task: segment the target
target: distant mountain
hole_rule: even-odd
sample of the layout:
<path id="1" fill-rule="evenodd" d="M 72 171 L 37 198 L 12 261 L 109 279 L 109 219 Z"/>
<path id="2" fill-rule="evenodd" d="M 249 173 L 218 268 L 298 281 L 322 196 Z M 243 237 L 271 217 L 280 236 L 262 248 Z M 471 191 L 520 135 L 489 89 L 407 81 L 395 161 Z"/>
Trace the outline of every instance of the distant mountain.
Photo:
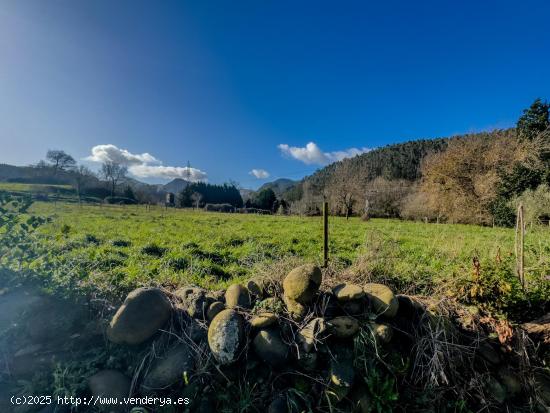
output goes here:
<path id="1" fill-rule="evenodd" d="M 255 192 L 254 190 L 248 189 L 244 189 L 244 188 L 239 190 L 241 196 L 244 202 L 245 202 L 252 197 Z"/>
<path id="2" fill-rule="evenodd" d="M 282 178 L 264 184 L 256 191 L 259 192 L 265 189 L 272 189 L 278 198 L 284 193 L 288 191 L 297 185 L 299 181 L 295 181 L 290 179 Z"/>
<path id="3" fill-rule="evenodd" d="M 163 191 L 170 192 L 176 194 L 184 190 L 190 183 L 189 181 L 180 178 L 176 178 L 164 185 L 161 185 L 159 189 Z"/>

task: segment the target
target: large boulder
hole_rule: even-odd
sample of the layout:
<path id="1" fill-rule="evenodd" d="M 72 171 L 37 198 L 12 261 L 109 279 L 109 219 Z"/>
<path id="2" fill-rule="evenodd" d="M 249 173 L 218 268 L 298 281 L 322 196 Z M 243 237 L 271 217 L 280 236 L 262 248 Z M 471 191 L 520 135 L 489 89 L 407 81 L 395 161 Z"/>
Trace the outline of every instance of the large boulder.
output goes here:
<path id="1" fill-rule="evenodd" d="M 235 311 L 231 309 L 226 309 L 217 314 L 212 321 L 208 330 L 208 344 L 215 358 L 220 364 L 225 365 L 230 364 L 238 358 L 240 349 L 244 343 L 244 322 L 241 316 Z"/>
<path id="2" fill-rule="evenodd" d="M 249 308 L 251 304 L 251 298 L 250 293 L 247 288 L 239 284 L 234 284 L 227 288 L 225 295 L 225 300 L 227 308 L 235 308 L 239 307 L 244 308 Z"/>
<path id="3" fill-rule="evenodd" d="M 154 288 L 140 288 L 131 292 L 127 297 L 122 305 L 117 311 L 110 323 L 107 329 L 107 335 L 110 341 L 121 344 L 123 343 L 133 345 L 142 343 L 154 335 L 170 318 L 172 306 L 165 294 L 160 289 Z"/>
<path id="4" fill-rule="evenodd" d="M 364 291 L 368 298 L 373 311 L 378 315 L 382 315 L 388 318 L 392 318 L 396 316 L 399 306 L 398 300 L 393 293 L 390 288 L 382 284 L 372 283 L 364 285 Z"/>
<path id="5" fill-rule="evenodd" d="M 365 293 L 361 287 L 355 284 L 347 283 L 343 283 L 336 286 L 332 289 L 333 294 L 339 301 L 344 302 L 354 300 L 358 300 L 364 297 Z"/>
<path id="6" fill-rule="evenodd" d="M 131 380 L 119 371 L 113 370 L 102 370 L 90 377 L 88 381 L 88 386 L 93 397 L 114 398 L 121 400 L 126 397 L 129 397 L 131 386 Z M 125 411 L 127 406 L 122 406 L 114 406 L 107 411 L 114 412 Z"/>
<path id="7" fill-rule="evenodd" d="M 264 329 L 259 331 L 253 341 L 253 346 L 256 353 L 263 361 L 274 367 L 278 367 L 284 364 L 288 356 L 289 346 L 281 340 L 280 332 L 276 329 Z"/>
<path id="8" fill-rule="evenodd" d="M 184 372 L 190 373 L 194 365 L 194 356 L 189 346 L 185 343 L 181 343 L 166 352 L 163 357 L 155 359 L 144 379 L 141 387 L 143 392 L 146 393 L 151 390 L 166 388 L 182 379 Z"/>
<path id="9" fill-rule="evenodd" d="M 305 305 L 310 304 L 318 290 L 322 280 L 322 275 L 321 271 L 317 266 L 310 264 L 306 264 L 292 270 L 285 278 L 283 282 L 284 297 L 298 303 Z"/>

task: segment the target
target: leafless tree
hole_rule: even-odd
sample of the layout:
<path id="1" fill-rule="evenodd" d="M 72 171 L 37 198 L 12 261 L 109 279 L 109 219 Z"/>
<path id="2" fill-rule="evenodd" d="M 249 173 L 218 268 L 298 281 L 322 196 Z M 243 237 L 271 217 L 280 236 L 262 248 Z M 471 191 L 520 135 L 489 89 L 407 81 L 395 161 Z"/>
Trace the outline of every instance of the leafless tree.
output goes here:
<path id="1" fill-rule="evenodd" d="M 351 214 L 352 216 L 354 206 L 360 198 L 361 186 L 359 180 L 350 169 L 350 165 L 349 162 L 342 162 L 337 165 L 329 183 L 325 189 L 325 197 L 330 200 L 336 213 L 345 215 L 347 219 Z"/>
<path id="2" fill-rule="evenodd" d="M 127 167 L 117 162 L 112 161 L 108 161 L 102 164 L 101 175 L 105 180 L 109 182 L 111 192 L 111 196 L 114 196 L 117 183 L 125 177 L 127 173 Z"/>
<path id="3" fill-rule="evenodd" d="M 195 208 L 197 208 L 198 209 L 203 198 L 203 196 L 202 194 L 198 192 L 194 192 L 191 196 L 192 201 L 194 202 Z"/>

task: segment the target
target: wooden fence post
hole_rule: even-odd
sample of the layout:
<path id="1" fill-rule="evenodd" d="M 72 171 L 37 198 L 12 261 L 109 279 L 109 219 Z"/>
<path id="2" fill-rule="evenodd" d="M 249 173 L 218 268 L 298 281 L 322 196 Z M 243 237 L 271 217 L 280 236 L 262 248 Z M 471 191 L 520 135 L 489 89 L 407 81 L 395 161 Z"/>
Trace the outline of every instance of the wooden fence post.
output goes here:
<path id="1" fill-rule="evenodd" d="M 525 233 L 524 214 L 524 208 L 522 203 L 518 207 L 517 214 L 515 234 L 515 244 L 516 266 L 516 271 L 521 284 L 523 289 L 525 289 L 524 262 L 524 237 Z"/>
<path id="2" fill-rule="evenodd" d="M 325 201 L 323 204 L 323 227 L 324 231 L 323 236 L 323 263 L 324 261 L 323 267 L 326 268 L 328 267 L 328 202 Z"/>

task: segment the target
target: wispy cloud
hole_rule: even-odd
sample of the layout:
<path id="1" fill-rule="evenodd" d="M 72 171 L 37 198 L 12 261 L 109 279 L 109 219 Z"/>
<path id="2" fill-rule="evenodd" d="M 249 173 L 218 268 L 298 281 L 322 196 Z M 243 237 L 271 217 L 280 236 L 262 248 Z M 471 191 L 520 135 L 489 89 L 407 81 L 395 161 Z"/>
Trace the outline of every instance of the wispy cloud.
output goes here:
<path id="1" fill-rule="evenodd" d="M 269 177 L 270 176 L 269 172 L 263 169 L 253 169 L 248 173 L 251 175 L 252 175 L 258 179 L 265 179 Z"/>
<path id="2" fill-rule="evenodd" d="M 329 152 L 323 152 L 316 143 L 310 142 L 304 147 L 293 147 L 286 144 L 280 144 L 278 147 L 284 155 L 291 157 L 304 163 L 310 165 L 316 164 L 317 165 L 326 165 L 343 159 L 352 157 L 369 151 L 369 148 L 351 148 L 339 151 Z"/>
<path id="3" fill-rule="evenodd" d="M 167 179 L 182 178 L 192 182 L 203 181 L 207 180 L 207 174 L 199 169 L 188 167 L 166 166 L 162 165 L 162 162 L 149 153 L 135 154 L 111 144 L 95 145 L 91 150 L 91 155 L 83 159 L 93 162 L 101 163 L 108 162 L 116 162 L 124 165 L 128 167 L 128 171 L 133 175 L 140 178 L 152 178 Z"/>

